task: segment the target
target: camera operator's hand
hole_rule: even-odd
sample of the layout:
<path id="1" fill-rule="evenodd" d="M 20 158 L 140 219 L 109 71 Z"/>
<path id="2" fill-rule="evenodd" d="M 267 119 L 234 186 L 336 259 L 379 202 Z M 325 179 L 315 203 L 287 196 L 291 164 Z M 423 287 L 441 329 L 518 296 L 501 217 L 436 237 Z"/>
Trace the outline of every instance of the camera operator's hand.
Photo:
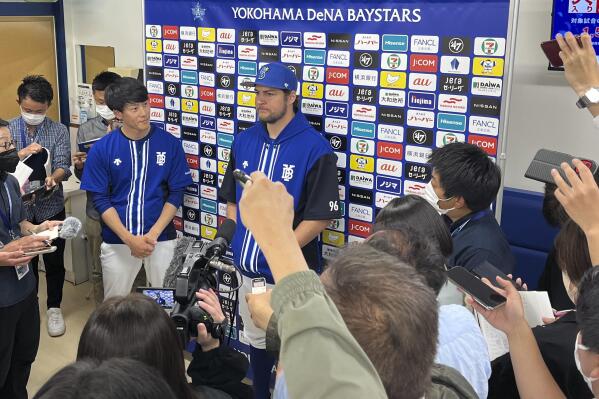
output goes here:
<path id="1" fill-rule="evenodd" d="M 272 290 L 268 290 L 266 293 L 256 294 L 246 294 L 246 299 L 253 323 L 262 330 L 266 331 L 269 321 L 273 313 L 273 310 L 270 304 Z"/>
<path id="2" fill-rule="evenodd" d="M 131 235 L 125 244 L 130 248 L 131 255 L 137 258 L 144 258 L 151 255 L 155 247 L 155 246 L 148 242 L 148 240 L 143 236 L 137 236 Z"/>
<path id="3" fill-rule="evenodd" d="M 588 33 L 583 33 L 580 37 L 582 44 L 582 48 L 578 43 L 576 38 L 571 32 L 567 32 L 564 37 L 560 34 L 556 35 L 556 39 L 561 49 L 559 55 L 564 64 L 565 76 L 568 82 L 575 92 L 580 97 L 589 89 L 593 87 L 599 87 L 599 66 L 593 46 L 591 38 Z"/>
<path id="4" fill-rule="evenodd" d="M 251 174 L 252 183 L 246 183 L 239 205 L 239 209 L 242 222 L 251 232 L 265 256 L 275 280 L 278 281 L 288 275 L 296 272 L 308 270 L 306 263 L 292 228 L 294 214 L 293 197 L 287 193 L 285 186 L 279 182 L 273 183 L 261 172 L 255 172 Z"/>
<path id="5" fill-rule="evenodd" d="M 561 166 L 567 177 L 570 184 L 567 183 L 556 170 L 552 170 L 552 175 L 558 188 L 555 192 L 555 197 L 562 205 L 567 213 L 578 226 L 587 234 L 594 230 L 599 230 L 599 188 L 591 172 L 582 161 L 576 159 L 572 161 L 579 173 L 578 175 L 567 163 L 563 163 Z"/>
<path id="6" fill-rule="evenodd" d="M 198 305 L 212 317 L 214 323 L 217 324 L 223 323 L 225 319 L 218 297 L 212 289 L 208 290 L 200 289 L 196 294 L 198 301 Z M 201 345 L 203 351 L 206 352 L 219 347 L 220 345 L 220 341 L 212 336 L 207 330 L 205 324 L 199 323 L 197 326 L 198 333 L 197 340 L 198 344 Z"/>

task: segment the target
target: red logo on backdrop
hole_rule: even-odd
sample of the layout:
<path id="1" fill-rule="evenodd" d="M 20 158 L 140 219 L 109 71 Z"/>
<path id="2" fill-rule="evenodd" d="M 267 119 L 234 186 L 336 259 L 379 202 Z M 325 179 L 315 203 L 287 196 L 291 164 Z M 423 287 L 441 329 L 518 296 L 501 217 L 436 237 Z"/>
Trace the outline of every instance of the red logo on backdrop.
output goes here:
<path id="1" fill-rule="evenodd" d="M 178 27 L 176 26 L 164 26 L 163 29 L 163 38 L 166 39 L 178 39 Z"/>
<path id="2" fill-rule="evenodd" d="M 349 69 L 330 67 L 332 68 L 327 68 L 326 73 L 326 83 L 343 84 L 349 84 Z"/>
<path id="3" fill-rule="evenodd" d="M 217 226 L 220 227 L 225 220 L 227 218 L 223 216 L 218 216 L 217 219 Z"/>
<path id="4" fill-rule="evenodd" d="M 380 157 L 397 160 L 402 160 L 403 156 L 403 149 L 402 144 L 391 143 L 383 142 L 377 142 L 377 155 Z"/>
<path id="5" fill-rule="evenodd" d="M 411 71 L 418 72 L 433 72 L 431 73 L 437 72 L 438 64 L 438 57 L 435 55 L 412 54 L 410 57 L 410 65 Z"/>
<path id="6" fill-rule="evenodd" d="M 497 139 L 492 137 L 473 135 L 469 135 L 468 139 L 468 143 L 473 144 L 479 147 L 484 150 L 488 154 L 494 156 L 497 154 Z"/>
<path id="7" fill-rule="evenodd" d="M 355 235 L 357 236 L 366 238 L 366 237 L 370 236 L 372 229 L 372 224 L 364 222 L 352 220 L 350 218 L 349 223 L 349 228 L 348 230 L 349 234 Z"/>
<path id="8" fill-rule="evenodd" d="M 178 230 L 182 231 L 183 229 L 183 223 L 182 219 L 178 217 L 174 217 L 173 219 L 173 223 L 176 230 Z"/>
<path id="9" fill-rule="evenodd" d="M 199 168 L 199 160 L 198 156 L 195 155 L 185 154 L 188 165 L 190 168 L 197 169 Z"/>
<path id="10" fill-rule="evenodd" d="M 211 102 L 215 101 L 215 90 L 214 88 L 204 87 L 200 87 L 200 99 L 204 101 L 211 101 Z"/>
<path id="11" fill-rule="evenodd" d="M 164 108 L 164 98 L 162 95 L 150 94 L 148 96 L 148 100 L 151 107 L 158 108 Z"/>

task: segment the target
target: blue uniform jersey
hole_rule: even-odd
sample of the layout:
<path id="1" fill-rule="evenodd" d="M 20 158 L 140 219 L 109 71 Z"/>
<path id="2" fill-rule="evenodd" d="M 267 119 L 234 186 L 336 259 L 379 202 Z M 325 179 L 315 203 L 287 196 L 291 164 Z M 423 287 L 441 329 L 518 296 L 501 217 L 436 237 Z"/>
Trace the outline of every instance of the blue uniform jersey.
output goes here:
<path id="1" fill-rule="evenodd" d="M 231 156 L 220 192 L 221 198 L 228 202 L 238 203 L 242 193 L 241 187 L 237 186 L 231 172 L 237 168 L 249 174 L 259 170 L 266 174 L 272 181 L 281 181 L 294 199 L 294 229 L 302 220 L 328 220 L 342 217 L 339 208 L 339 197 L 336 164 L 336 157 L 325 138 L 311 126 L 302 114 L 298 112 L 275 140 L 269 137 L 264 124 L 259 123 L 238 134 L 234 143 Z M 232 243 L 235 264 L 248 276 L 264 276 L 272 283 L 272 275 L 265 258 L 252 235 L 241 222 L 238 210 L 236 231 Z M 318 240 L 316 238 L 302 249 L 308 264 L 314 269 L 319 269 L 320 259 Z"/>
<path id="2" fill-rule="evenodd" d="M 88 155 L 82 179 L 81 188 L 93 193 L 94 203 L 100 215 L 113 206 L 116 210 L 123 225 L 134 235 L 145 235 L 158 220 L 166 201 L 178 208 L 181 203 L 185 187 L 193 182 L 180 141 L 162 129 L 152 126 L 148 135 L 141 140 L 131 140 L 122 133 L 121 129 L 117 129 L 102 138 L 93 145 Z M 104 225 L 102 235 L 106 243 L 123 243 L 117 235 Z M 172 221 L 157 239 L 161 241 L 175 239 L 176 233 Z"/>

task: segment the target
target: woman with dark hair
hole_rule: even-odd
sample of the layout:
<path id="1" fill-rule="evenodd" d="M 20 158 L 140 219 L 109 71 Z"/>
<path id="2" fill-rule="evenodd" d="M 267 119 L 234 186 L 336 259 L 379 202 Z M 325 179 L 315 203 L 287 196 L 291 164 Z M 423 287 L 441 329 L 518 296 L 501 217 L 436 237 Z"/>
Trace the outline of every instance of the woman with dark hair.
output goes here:
<path id="1" fill-rule="evenodd" d="M 179 399 L 208 398 L 228 398 L 233 397 L 216 388 L 220 388 L 237 397 L 251 398 L 251 389 L 241 382 L 245 375 L 248 365 L 245 358 L 227 347 L 220 347 L 220 343 L 208 334 L 203 324 L 198 325 L 198 341 L 189 370 L 193 383 L 193 388 L 187 382 L 181 345 L 173 323 L 165 311 L 151 299 L 139 294 L 111 298 L 102 303 L 91 315 L 83 330 L 78 347 L 77 360 L 88 358 L 102 360 L 117 357 L 133 358 L 153 367 L 159 371 Z M 211 315 L 216 323 L 221 323 L 225 319 L 216 296 L 213 292 L 200 290 L 198 294 L 198 304 Z M 212 383 L 203 375 L 199 375 L 198 370 L 207 370 L 212 378 Z"/>
<path id="2" fill-rule="evenodd" d="M 452 240 L 447 226 L 436 210 L 425 200 L 419 196 L 409 195 L 404 197 L 394 199 L 377 214 L 374 227 L 375 234 L 369 239 L 369 243 L 384 251 L 392 254 L 413 267 L 424 276 L 425 280 L 435 291 L 439 305 L 439 335 L 435 362 L 457 369 L 473 387 L 479 397 L 486 397 L 488 389 L 488 381 L 491 371 L 487 347 L 479 327 L 471 312 L 463 306 L 463 296 L 453 284 L 447 283 L 445 264 L 453 249 Z M 381 240 L 393 241 L 387 248 Z"/>
<path id="3" fill-rule="evenodd" d="M 391 229 L 395 226 L 406 225 L 414 229 L 418 230 L 421 235 L 433 238 L 445 259 L 450 256 L 453 250 L 452 240 L 447 226 L 441 217 L 435 210 L 426 200 L 419 196 L 413 195 L 408 195 L 400 198 L 395 198 L 388 203 L 378 214 L 375 221 L 374 231 Z"/>
<path id="4" fill-rule="evenodd" d="M 128 359 L 115 358 L 103 361 L 88 359 L 79 361 L 65 367 L 59 371 L 46 382 L 33 398 L 35 399 L 84 399 L 88 398 L 99 399 L 177 399 L 170 387 L 155 369 L 139 361 Z"/>
<path id="5" fill-rule="evenodd" d="M 552 323 L 548 325 L 536 327 L 532 329 L 544 361 L 556 382 L 568 398 L 593 398 L 592 393 L 577 369 L 572 349 L 575 345 L 578 330 L 575 311 L 569 311 Z M 591 260 L 585 235 L 581 228 L 573 220 L 566 220 L 563 225 L 555 241 L 555 259 L 560 270 L 565 291 L 572 303 L 576 303 L 577 295 L 577 286 L 585 272 L 593 267 Z M 512 363 L 509 353 L 496 359 L 491 366 L 493 370 L 489 383 L 489 398 L 507 398 L 518 397 Z"/>

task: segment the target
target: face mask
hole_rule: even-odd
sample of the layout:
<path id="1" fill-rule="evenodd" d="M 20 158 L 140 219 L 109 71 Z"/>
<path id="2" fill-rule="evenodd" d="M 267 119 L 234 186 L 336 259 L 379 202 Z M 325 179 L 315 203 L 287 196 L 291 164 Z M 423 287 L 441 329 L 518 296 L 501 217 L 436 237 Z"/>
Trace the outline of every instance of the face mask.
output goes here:
<path id="1" fill-rule="evenodd" d="M 10 150 L 0 154 L 0 171 L 2 171 L 10 173 L 14 173 L 19 162 L 18 151 L 14 148 Z"/>
<path id="2" fill-rule="evenodd" d="M 96 112 L 104 119 L 108 121 L 112 120 L 116 117 L 115 116 L 112 110 L 110 110 L 108 106 L 103 104 L 99 104 L 97 105 L 96 106 Z"/>
<path id="3" fill-rule="evenodd" d="M 26 123 L 27 124 L 31 126 L 36 126 L 42 123 L 46 117 L 45 113 L 43 114 L 34 114 L 28 113 L 22 110 L 21 111 L 21 115 L 23 119 Z"/>
<path id="4" fill-rule="evenodd" d="M 578 343 L 580 338 L 580 331 L 577 335 L 575 343 L 574 354 L 575 363 L 578 370 L 587 384 L 591 392 L 593 392 L 592 386 L 593 382 L 598 381 L 599 378 L 595 377 L 593 378 L 589 377 L 584 374 L 581 366 L 579 357 L 578 352 L 580 350 L 589 351 L 590 349 L 584 345 Z"/>
<path id="5" fill-rule="evenodd" d="M 426 201 L 434 207 L 437 212 L 441 215 L 447 214 L 447 213 L 456 208 L 441 209 L 438 204 L 439 201 L 450 201 L 453 197 L 446 199 L 440 199 L 435 192 L 431 182 L 426 184 L 423 197 Z"/>

